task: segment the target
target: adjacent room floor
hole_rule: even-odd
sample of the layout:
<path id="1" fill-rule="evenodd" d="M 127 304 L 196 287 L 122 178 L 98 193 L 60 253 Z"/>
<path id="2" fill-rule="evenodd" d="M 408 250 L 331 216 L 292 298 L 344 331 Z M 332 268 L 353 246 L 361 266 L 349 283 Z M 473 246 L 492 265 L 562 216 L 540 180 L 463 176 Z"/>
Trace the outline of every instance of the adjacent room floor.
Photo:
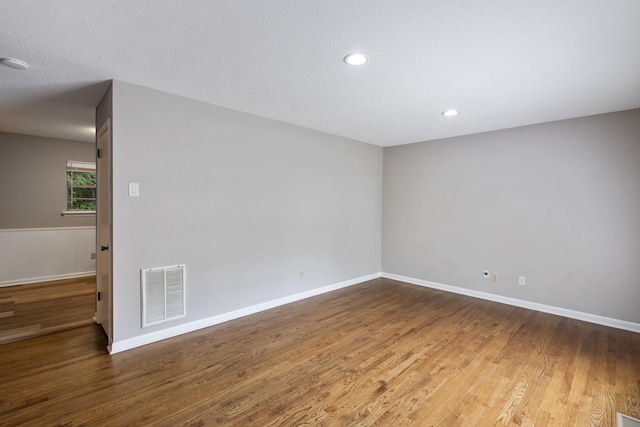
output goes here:
<path id="1" fill-rule="evenodd" d="M 52 333 L 87 325 L 94 324 L 96 282 L 94 276 L 4 287 L 0 287 L 0 344 Z"/>

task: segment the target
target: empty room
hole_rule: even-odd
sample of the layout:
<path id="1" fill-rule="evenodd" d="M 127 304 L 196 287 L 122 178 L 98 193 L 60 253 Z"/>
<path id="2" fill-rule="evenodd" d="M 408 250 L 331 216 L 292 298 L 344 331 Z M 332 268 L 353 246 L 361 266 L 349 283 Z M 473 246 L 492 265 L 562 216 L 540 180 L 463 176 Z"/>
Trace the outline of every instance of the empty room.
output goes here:
<path id="1" fill-rule="evenodd" d="M 502 1 L 229 1 L 9 1 L 0 19 L 0 425 L 220 426 L 639 426 L 640 412 L 640 2 L 634 0 Z"/>

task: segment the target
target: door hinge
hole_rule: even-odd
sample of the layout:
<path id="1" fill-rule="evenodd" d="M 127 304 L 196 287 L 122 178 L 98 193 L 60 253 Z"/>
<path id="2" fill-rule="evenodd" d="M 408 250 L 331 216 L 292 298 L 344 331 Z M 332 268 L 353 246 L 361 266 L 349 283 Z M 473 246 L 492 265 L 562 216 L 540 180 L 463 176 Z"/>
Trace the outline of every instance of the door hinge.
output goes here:
<path id="1" fill-rule="evenodd" d="M 96 149 L 96 156 L 97 158 L 101 158 L 101 154 L 102 150 L 100 149 Z"/>
<path id="2" fill-rule="evenodd" d="M 101 301 L 101 292 L 97 292 L 97 300 L 100 301 Z"/>

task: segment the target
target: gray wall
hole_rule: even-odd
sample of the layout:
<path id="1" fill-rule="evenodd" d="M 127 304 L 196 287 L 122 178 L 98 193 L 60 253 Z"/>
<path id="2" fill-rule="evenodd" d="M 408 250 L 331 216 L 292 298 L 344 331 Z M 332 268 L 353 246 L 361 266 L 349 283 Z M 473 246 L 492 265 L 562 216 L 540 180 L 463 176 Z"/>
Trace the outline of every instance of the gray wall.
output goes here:
<path id="1" fill-rule="evenodd" d="M 70 216 L 62 217 L 61 213 L 66 209 L 66 160 L 95 162 L 95 144 L 26 135 L 0 132 L 0 229 L 62 227 L 89 226 L 95 225 L 95 216 Z"/>
<path id="2" fill-rule="evenodd" d="M 634 322 L 640 322 L 640 121 L 640 109 L 389 148 L 384 148 L 383 271 L 406 276 Z M 499 283 L 494 283 L 481 277 L 483 268 L 499 273 Z M 526 287 L 518 286 L 518 276 L 526 276 Z"/>
<path id="3" fill-rule="evenodd" d="M 113 228 L 114 342 L 182 323 L 201 319 L 297 293 L 379 272 L 381 264 L 382 148 L 254 116 L 121 82 L 113 81 Z M 140 268 L 177 264 L 188 264 L 188 317 L 142 330 L 140 324 Z M 128 182 L 140 182 L 140 198 L 127 197 Z M 305 270 L 305 279 L 298 279 L 299 270 Z"/>

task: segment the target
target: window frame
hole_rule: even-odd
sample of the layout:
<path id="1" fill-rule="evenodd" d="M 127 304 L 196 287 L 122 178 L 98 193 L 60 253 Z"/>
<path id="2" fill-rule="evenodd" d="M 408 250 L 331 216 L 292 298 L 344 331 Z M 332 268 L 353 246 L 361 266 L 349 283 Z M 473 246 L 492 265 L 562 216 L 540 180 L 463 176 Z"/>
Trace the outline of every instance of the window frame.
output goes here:
<path id="1" fill-rule="evenodd" d="M 73 199 L 70 200 L 70 184 L 68 180 L 70 170 L 73 174 L 73 170 L 77 168 L 77 170 L 85 169 L 85 172 L 93 171 L 94 175 L 97 181 L 96 164 L 95 162 L 78 161 L 68 160 L 66 161 L 65 178 L 65 187 L 66 197 L 65 195 L 66 210 L 62 212 L 62 216 L 87 215 L 95 215 L 96 213 L 95 207 L 97 202 L 97 194 L 95 198 L 87 199 L 86 200 L 94 200 L 94 210 L 86 209 L 70 209 L 70 203 Z M 96 194 L 97 192 L 97 183 L 96 181 L 96 186 L 71 186 L 71 188 L 94 188 Z M 75 200 L 81 199 L 79 198 Z"/>

